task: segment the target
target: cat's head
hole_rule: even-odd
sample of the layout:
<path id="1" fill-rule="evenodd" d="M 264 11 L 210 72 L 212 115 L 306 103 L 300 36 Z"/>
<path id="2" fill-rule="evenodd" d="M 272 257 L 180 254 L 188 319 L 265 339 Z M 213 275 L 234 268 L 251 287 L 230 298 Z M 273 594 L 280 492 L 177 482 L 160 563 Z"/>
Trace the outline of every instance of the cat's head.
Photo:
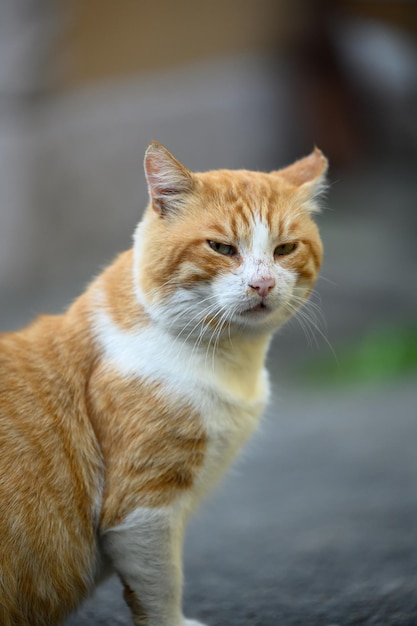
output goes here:
<path id="1" fill-rule="evenodd" d="M 193 339 L 223 332 L 271 332 L 283 324 L 307 299 L 316 281 L 322 258 L 322 246 L 317 227 L 310 216 L 318 210 L 316 200 L 323 187 L 328 162 L 317 148 L 307 157 L 284 169 L 267 173 L 239 170 L 219 170 L 193 174 L 181 164 L 160 144 L 152 143 L 145 154 L 145 171 L 149 189 L 150 204 L 135 236 L 135 269 L 139 297 L 152 317 L 172 332 Z"/>

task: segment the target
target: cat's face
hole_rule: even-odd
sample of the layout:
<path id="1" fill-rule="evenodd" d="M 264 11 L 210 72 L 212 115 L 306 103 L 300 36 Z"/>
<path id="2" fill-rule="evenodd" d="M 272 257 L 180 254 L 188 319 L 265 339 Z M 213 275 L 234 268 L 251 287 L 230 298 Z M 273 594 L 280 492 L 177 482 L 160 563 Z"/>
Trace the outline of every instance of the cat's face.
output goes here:
<path id="1" fill-rule="evenodd" d="M 192 175 L 161 146 L 152 143 L 144 160 L 152 203 L 136 234 L 136 270 L 142 299 L 151 315 L 176 334 L 180 333 L 184 339 L 245 330 L 249 332 L 271 332 L 284 323 L 306 300 L 316 280 L 321 261 L 322 247 L 317 228 L 309 215 L 315 209 L 312 199 L 322 179 L 327 162 L 319 151 L 283 170 L 268 174 L 255 172 L 221 170 Z"/>

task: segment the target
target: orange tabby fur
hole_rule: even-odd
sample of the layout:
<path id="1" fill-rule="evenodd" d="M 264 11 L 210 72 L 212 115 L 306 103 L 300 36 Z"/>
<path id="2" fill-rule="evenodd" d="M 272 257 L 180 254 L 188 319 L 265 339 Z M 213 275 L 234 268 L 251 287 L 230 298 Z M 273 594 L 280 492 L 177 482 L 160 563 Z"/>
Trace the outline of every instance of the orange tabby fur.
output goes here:
<path id="1" fill-rule="evenodd" d="M 173 510 L 181 499 L 188 513 L 255 427 L 265 401 L 263 363 L 272 330 L 267 324 L 250 322 L 247 329 L 212 308 L 206 311 L 204 324 L 215 333 L 214 339 L 203 336 L 199 319 L 189 319 L 177 343 L 179 354 L 183 344 L 192 340 L 194 353 L 203 347 L 207 364 L 207 382 L 218 390 L 221 407 L 231 406 L 230 422 L 224 427 L 203 414 L 196 384 L 188 396 L 164 375 L 142 376 L 121 367 L 109 355 L 113 347 L 104 348 L 105 323 L 129 341 L 159 327 L 152 315 L 181 285 L 186 292 L 238 272 L 243 254 L 219 255 L 207 244 L 208 240 L 250 249 L 254 220 L 274 235 L 275 243 L 298 242 L 294 252 L 276 258 L 282 272 L 294 277 L 304 301 L 313 287 L 320 266 L 322 250 L 318 231 L 310 216 L 315 209 L 314 199 L 327 164 L 319 151 L 285 169 L 271 174 L 224 170 L 192 175 L 158 144 L 151 145 L 145 163 L 151 201 L 138 232 L 135 249 L 122 254 L 61 317 L 44 316 L 20 332 L 0 336 L 0 625 L 5 626 L 49 626 L 60 623 L 93 590 L 107 531 L 124 527 L 125 519 L 136 511 Z M 153 626 L 179 626 L 198 622 L 182 621 L 177 595 L 170 609 L 156 607 L 156 600 L 140 597 L 130 573 L 117 565 L 135 623 Z M 287 319 L 301 302 L 297 300 L 283 312 L 275 327 Z M 244 289 L 253 299 L 260 287 L 248 285 Z M 171 331 L 168 323 L 160 333 L 169 336 Z M 257 277 L 263 287 L 266 269 Z M 221 374 L 217 379 L 213 368 L 218 367 Z M 111 545 L 103 551 L 112 557 Z"/>

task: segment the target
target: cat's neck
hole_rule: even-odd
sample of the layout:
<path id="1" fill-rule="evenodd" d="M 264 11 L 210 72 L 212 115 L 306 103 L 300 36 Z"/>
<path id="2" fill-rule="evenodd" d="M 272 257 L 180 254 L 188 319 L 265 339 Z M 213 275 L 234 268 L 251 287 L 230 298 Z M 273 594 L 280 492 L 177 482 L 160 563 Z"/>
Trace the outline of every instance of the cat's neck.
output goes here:
<path id="1" fill-rule="evenodd" d="M 126 368 L 126 372 L 133 371 L 138 363 L 152 374 L 152 368 L 156 366 L 168 370 L 173 362 L 190 372 L 198 372 L 230 392 L 247 400 L 254 400 L 263 393 L 262 380 L 264 373 L 264 363 L 270 340 L 270 334 L 248 335 L 242 332 L 225 333 L 214 339 L 207 338 L 199 342 L 185 334 L 179 338 L 155 321 L 141 302 L 135 282 L 132 251 L 128 251 L 119 256 L 116 260 L 99 278 L 92 286 L 92 293 L 95 304 L 95 324 L 101 336 L 100 341 L 106 343 L 109 349 L 113 346 L 119 346 L 119 356 L 114 355 L 121 367 Z M 160 358 L 154 359 L 159 352 Z"/>
<path id="2" fill-rule="evenodd" d="M 247 336 L 243 335 L 235 335 L 232 339 L 224 338 L 221 347 L 222 352 L 214 353 L 214 359 L 218 368 L 218 377 L 230 391 L 249 400 L 254 400 L 265 395 L 264 381 L 265 371 L 264 367 L 266 356 L 270 341 L 270 336 L 266 335 Z"/>

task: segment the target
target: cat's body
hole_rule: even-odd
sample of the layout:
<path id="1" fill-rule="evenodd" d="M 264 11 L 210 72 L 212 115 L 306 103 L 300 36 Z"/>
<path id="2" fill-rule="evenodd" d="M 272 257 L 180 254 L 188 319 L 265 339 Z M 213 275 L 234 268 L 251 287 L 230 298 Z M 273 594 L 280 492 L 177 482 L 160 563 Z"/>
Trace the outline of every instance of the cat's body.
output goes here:
<path id="1" fill-rule="evenodd" d="M 135 235 L 135 247 L 119 257 L 62 316 L 40 318 L 25 330 L 0 336 L 0 625 L 5 626 L 49 626 L 60 623 L 92 591 L 105 556 L 125 584 L 125 596 L 138 626 L 181 626 L 198 624 L 181 616 L 181 550 L 184 522 L 203 494 L 215 482 L 255 428 L 269 395 L 264 362 L 272 332 L 289 318 L 311 292 L 321 262 L 321 243 L 310 213 L 327 163 L 318 151 L 282 171 L 270 174 L 222 171 L 192 175 L 158 144 L 151 144 L 144 162 L 152 201 Z"/>

